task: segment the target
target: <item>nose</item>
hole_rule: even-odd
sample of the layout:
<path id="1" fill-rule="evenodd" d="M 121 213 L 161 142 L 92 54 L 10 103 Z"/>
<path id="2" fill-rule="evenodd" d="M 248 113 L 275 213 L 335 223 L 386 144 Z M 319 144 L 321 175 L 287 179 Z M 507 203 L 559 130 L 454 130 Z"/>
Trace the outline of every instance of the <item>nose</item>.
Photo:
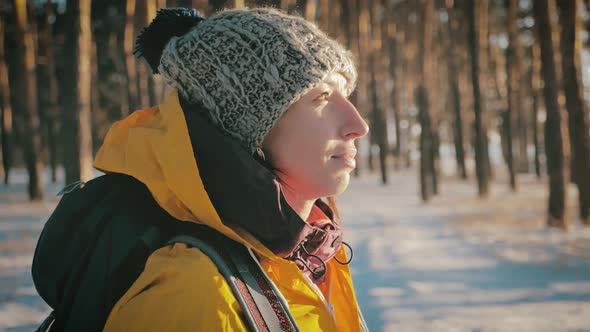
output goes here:
<path id="1" fill-rule="evenodd" d="M 366 135 L 369 131 L 369 126 L 352 103 L 349 100 L 342 96 L 342 103 L 340 107 L 341 113 L 344 120 L 342 124 L 340 135 L 346 140 L 353 139 L 357 139 Z"/>

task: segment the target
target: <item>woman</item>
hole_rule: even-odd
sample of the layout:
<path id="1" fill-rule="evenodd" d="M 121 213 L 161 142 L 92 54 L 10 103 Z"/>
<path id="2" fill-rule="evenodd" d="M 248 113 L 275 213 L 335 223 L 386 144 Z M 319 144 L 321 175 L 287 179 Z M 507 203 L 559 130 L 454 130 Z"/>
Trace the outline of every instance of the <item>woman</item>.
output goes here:
<path id="1" fill-rule="evenodd" d="M 306 20 L 271 9 L 262 8 L 224 11 L 205 19 L 188 10 L 163 10 L 138 39 L 136 51 L 174 90 L 159 106 L 135 112 L 111 128 L 95 160 L 95 166 L 102 171 L 127 174 L 144 183 L 160 206 L 177 220 L 203 224 L 248 247 L 257 257 L 262 268 L 285 298 L 291 313 L 301 331 L 359 331 L 363 325 L 347 264 L 349 260 L 342 244 L 342 233 L 332 197 L 346 190 L 355 162 L 354 141 L 367 133 L 368 127 L 356 109 L 346 98 L 354 88 L 356 73 L 350 54 Z M 104 331 L 197 331 L 246 330 L 240 306 L 212 261 L 198 249 L 178 243 L 158 249 L 150 256 L 142 273 L 110 312 Z"/>

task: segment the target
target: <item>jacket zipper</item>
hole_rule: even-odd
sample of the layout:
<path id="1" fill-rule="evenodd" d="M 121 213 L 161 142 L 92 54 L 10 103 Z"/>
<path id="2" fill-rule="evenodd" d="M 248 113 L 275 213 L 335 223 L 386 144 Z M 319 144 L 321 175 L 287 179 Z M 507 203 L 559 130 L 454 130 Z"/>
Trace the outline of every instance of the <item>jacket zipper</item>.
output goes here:
<path id="1" fill-rule="evenodd" d="M 329 312 L 333 322 L 336 326 L 336 319 L 334 313 L 334 309 L 332 305 L 328 302 L 321 291 L 313 281 L 308 277 L 304 274 L 302 273 L 303 276 L 306 281 L 322 301 L 325 306 Z"/>

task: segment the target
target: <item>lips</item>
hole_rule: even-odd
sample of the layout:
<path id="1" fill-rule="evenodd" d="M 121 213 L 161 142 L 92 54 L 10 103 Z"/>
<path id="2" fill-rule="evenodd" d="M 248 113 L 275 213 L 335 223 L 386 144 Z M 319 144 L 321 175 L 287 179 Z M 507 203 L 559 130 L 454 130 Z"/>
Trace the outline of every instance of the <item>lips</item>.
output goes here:
<path id="1" fill-rule="evenodd" d="M 331 157 L 331 159 L 341 161 L 347 166 L 351 168 L 355 168 L 356 166 L 355 155 L 356 157 L 357 150 L 353 148 L 349 148 L 345 149 L 337 150 Z"/>
<path id="2" fill-rule="evenodd" d="M 351 160 L 350 159 L 354 160 L 357 152 L 357 150 L 353 148 L 352 149 L 348 149 L 342 150 L 335 152 L 332 156 L 332 158 L 347 159 Z"/>

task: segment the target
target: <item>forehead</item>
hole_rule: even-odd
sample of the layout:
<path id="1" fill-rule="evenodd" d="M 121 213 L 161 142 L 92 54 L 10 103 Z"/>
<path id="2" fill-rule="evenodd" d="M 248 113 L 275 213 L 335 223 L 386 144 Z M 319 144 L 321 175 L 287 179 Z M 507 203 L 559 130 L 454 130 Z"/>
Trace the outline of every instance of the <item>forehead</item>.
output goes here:
<path id="1" fill-rule="evenodd" d="M 347 84 L 347 80 L 343 74 L 336 72 L 335 72 L 328 74 L 328 76 L 319 84 L 326 84 L 342 93 L 344 93 Z"/>

